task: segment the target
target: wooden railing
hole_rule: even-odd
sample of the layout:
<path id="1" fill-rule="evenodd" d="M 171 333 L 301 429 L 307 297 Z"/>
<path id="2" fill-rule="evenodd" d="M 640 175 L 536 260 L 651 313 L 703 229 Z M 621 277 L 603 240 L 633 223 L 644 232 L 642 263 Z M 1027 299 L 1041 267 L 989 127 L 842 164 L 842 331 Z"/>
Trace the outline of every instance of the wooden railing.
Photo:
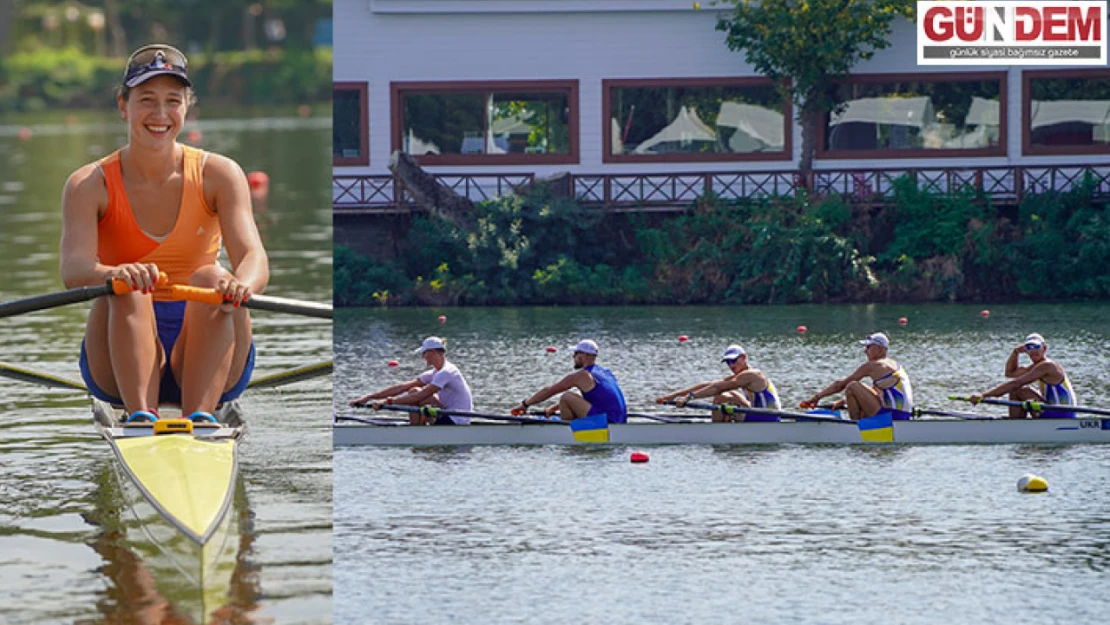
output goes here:
<path id="1" fill-rule="evenodd" d="M 840 195 L 854 202 L 882 204 L 892 200 L 894 181 L 904 176 L 911 176 L 925 191 L 943 194 L 969 188 L 999 204 L 1016 204 L 1025 194 L 1069 189 L 1090 176 L 1100 198 L 1110 199 L 1110 164 L 973 167 L 953 168 L 893 168 L 814 171 L 808 181 L 797 171 L 765 171 L 629 174 L 571 174 L 570 187 L 580 204 L 610 211 L 668 211 L 685 210 L 700 196 L 711 194 L 727 199 L 763 199 L 792 197 L 804 188 L 811 188 L 818 197 Z M 398 181 L 389 175 L 333 176 L 333 206 L 336 213 L 374 213 L 407 212 L 415 207 Z M 511 194 L 532 184 L 534 174 L 437 174 L 436 178 L 459 194 L 479 202 Z"/>

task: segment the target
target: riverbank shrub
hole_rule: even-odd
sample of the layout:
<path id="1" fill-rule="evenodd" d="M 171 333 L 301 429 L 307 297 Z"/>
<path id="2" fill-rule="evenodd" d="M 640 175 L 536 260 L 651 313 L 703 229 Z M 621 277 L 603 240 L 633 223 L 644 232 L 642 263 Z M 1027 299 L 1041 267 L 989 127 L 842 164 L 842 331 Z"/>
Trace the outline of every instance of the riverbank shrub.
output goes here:
<path id="1" fill-rule="evenodd" d="M 607 214 L 542 191 L 480 204 L 477 230 L 467 234 L 436 218 L 417 217 L 392 264 L 374 263 L 350 250 L 337 251 L 336 302 L 354 301 L 340 281 L 342 263 L 352 262 L 362 280 L 362 290 L 390 291 L 389 304 L 485 305 L 568 304 L 764 304 L 822 302 L 1046 300 L 1107 297 L 1110 285 L 1110 208 L 1098 200 L 1096 180 L 1087 180 L 1067 191 L 1047 191 L 1026 196 L 1019 207 L 1000 210 L 971 189 L 954 189 L 944 194 L 927 191 L 908 176 L 893 183 L 893 200 L 881 206 L 837 197 L 733 201 L 712 197 L 699 198 L 688 211 L 672 216 L 641 214 Z"/>
<path id="2" fill-rule="evenodd" d="M 329 101 L 331 96 L 331 76 L 332 54 L 330 49 L 318 48 L 314 50 L 289 49 L 238 51 L 190 55 L 189 71 L 201 105 L 229 106 L 292 105 Z M 43 48 L 32 52 L 23 52 L 0 58 L 0 113 L 35 112 L 52 109 L 110 108 L 123 71 L 124 59 L 93 56 L 74 48 L 53 49 Z"/>

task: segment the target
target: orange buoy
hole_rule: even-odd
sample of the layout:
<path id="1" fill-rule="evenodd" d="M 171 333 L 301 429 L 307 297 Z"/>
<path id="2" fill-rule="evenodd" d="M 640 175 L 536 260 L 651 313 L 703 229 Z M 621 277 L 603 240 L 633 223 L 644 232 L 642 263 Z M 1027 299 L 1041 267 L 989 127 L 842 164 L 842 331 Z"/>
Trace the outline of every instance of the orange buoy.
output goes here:
<path id="1" fill-rule="evenodd" d="M 546 347 L 546 352 L 551 353 L 555 353 L 557 350 L 557 348 L 553 346 L 550 346 Z"/>
<path id="2" fill-rule="evenodd" d="M 630 456 L 630 461 L 633 463 L 645 463 L 649 461 L 649 457 L 647 453 L 640 451 L 633 451 Z"/>
<path id="3" fill-rule="evenodd" d="M 21 127 L 18 132 L 18 136 L 19 140 L 23 141 L 27 141 L 32 138 L 33 132 L 30 128 L 26 127 Z"/>
<path id="4" fill-rule="evenodd" d="M 201 143 L 203 139 L 203 133 L 198 129 L 193 129 L 187 132 L 186 138 L 188 142 L 195 145 Z"/>
<path id="5" fill-rule="evenodd" d="M 310 116 L 312 112 L 312 107 L 307 104 L 302 104 L 297 107 L 297 113 L 299 117 L 306 118 Z"/>
<path id="6" fill-rule="evenodd" d="M 898 319 L 898 323 L 903 326 L 908 324 L 908 319 L 905 317 L 901 317 Z"/>
<path id="7" fill-rule="evenodd" d="M 689 341 L 689 337 L 686 335 L 681 335 L 678 337 L 678 341 L 684 343 Z"/>
<path id="8" fill-rule="evenodd" d="M 395 360 L 391 360 L 386 364 L 390 367 L 395 367 L 399 366 L 399 362 Z"/>
<path id="9" fill-rule="evenodd" d="M 808 328 L 804 325 L 801 325 L 797 326 L 797 332 L 800 334 L 805 334 L 808 330 Z"/>
<path id="10" fill-rule="evenodd" d="M 246 175 L 252 198 L 259 199 L 265 199 L 268 195 L 269 181 L 269 177 L 265 172 L 259 171 L 253 171 Z"/>
<path id="11" fill-rule="evenodd" d="M 980 317 L 984 319 L 989 318 L 990 314 L 990 310 L 985 309 L 980 312 Z"/>

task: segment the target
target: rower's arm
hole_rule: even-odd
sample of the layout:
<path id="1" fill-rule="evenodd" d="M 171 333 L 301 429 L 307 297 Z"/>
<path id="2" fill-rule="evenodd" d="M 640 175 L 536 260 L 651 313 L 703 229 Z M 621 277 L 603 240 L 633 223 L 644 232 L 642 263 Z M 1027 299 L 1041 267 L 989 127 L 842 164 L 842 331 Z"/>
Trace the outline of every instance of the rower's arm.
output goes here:
<path id="1" fill-rule="evenodd" d="M 255 224 L 249 188 L 244 172 L 236 162 L 219 154 L 209 153 L 204 168 L 204 188 L 206 200 L 218 216 L 223 240 L 236 280 L 248 287 L 251 293 L 261 293 L 267 285 L 269 277 L 268 257 Z"/>
<path id="2" fill-rule="evenodd" d="M 393 404 L 402 405 L 421 405 L 424 401 L 432 396 L 440 390 L 440 387 L 434 385 L 429 383 L 414 391 L 398 397 L 392 401 Z"/>
<path id="3" fill-rule="evenodd" d="M 656 401 L 661 404 L 668 401 L 672 401 L 680 397 L 686 396 L 692 393 L 696 394 L 707 387 L 712 386 L 715 382 L 704 382 L 660 396 Z"/>
<path id="4" fill-rule="evenodd" d="M 351 401 L 349 405 L 360 405 L 372 400 L 387 399 L 425 385 L 418 378 L 410 381 L 394 385 L 377 392 L 368 394 Z"/>
<path id="5" fill-rule="evenodd" d="M 573 388 L 583 388 L 591 379 L 589 373 L 584 370 L 579 370 L 568 375 L 559 381 L 540 390 L 522 402 L 527 407 L 532 406 L 542 402 L 559 393 L 567 391 Z"/>
<path id="6" fill-rule="evenodd" d="M 1014 379 L 999 385 L 981 395 L 986 398 L 1002 396 L 1039 380 L 1056 371 L 1052 363 L 1047 361 L 1043 361 L 1033 366 L 1025 368 L 1026 372 Z"/>
<path id="7" fill-rule="evenodd" d="M 1017 378 L 1027 373 L 1032 367 L 1025 367 L 1019 366 L 1019 359 L 1020 355 L 1024 350 L 1024 345 L 1013 348 L 1005 364 L 1005 377 L 1010 378 Z"/>
<path id="8" fill-rule="evenodd" d="M 753 384 L 758 381 L 759 375 L 751 370 L 747 370 L 735 375 L 707 385 L 699 392 L 695 393 L 694 398 L 712 397 L 720 393 L 743 388 L 752 388 Z"/>
<path id="9" fill-rule="evenodd" d="M 837 380 L 821 391 L 813 396 L 811 403 L 815 404 L 825 397 L 840 393 L 853 381 L 858 381 L 870 376 L 870 368 L 873 363 L 869 362 L 860 366 L 849 376 L 843 379 Z"/>
<path id="10" fill-rule="evenodd" d="M 112 268 L 97 262 L 97 225 L 100 207 L 106 207 L 108 202 L 107 192 L 103 179 L 95 163 L 90 163 L 74 172 L 66 182 L 63 193 L 62 209 L 63 215 L 60 251 L 60 274 L 66 288 L 103 284 L 113 276 Z"/>

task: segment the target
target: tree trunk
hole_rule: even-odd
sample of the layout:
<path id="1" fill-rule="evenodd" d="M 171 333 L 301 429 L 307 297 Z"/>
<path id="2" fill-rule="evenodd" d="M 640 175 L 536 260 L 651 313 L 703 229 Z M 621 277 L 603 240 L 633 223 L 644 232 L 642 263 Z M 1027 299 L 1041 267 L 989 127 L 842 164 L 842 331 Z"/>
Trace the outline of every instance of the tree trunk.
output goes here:
<path id="1" fill-rule="evenodd" d="M 127 55 L 127 40 L 126 33 L 120 20 L 119 11 L 117 0 L 106 0 L 104 5 L 107 28 L 110 35 L 110 43 L 109 52 L 112 57 L 123 57 Z"/>
<path id="2" fill-rule="evenodd" d="M 813 103 L 813 98 L 808 98 L 801 111 L 802 151 L 799 162 L 799 168 L 803 184 L 808 189 L 812 189 L 813 169 L 813 162 L 815 157 L 818 125 L 821 120 L 821 112 L 818 106 Z"/>
<path id="3" fill-rule="evenodd" d="M 5 56 L 9 50 L 8 36 L 10 31 L 10 27 L 15 17 L 15 8 L 13 0 L 0 0 L 0 56 Z"/>

